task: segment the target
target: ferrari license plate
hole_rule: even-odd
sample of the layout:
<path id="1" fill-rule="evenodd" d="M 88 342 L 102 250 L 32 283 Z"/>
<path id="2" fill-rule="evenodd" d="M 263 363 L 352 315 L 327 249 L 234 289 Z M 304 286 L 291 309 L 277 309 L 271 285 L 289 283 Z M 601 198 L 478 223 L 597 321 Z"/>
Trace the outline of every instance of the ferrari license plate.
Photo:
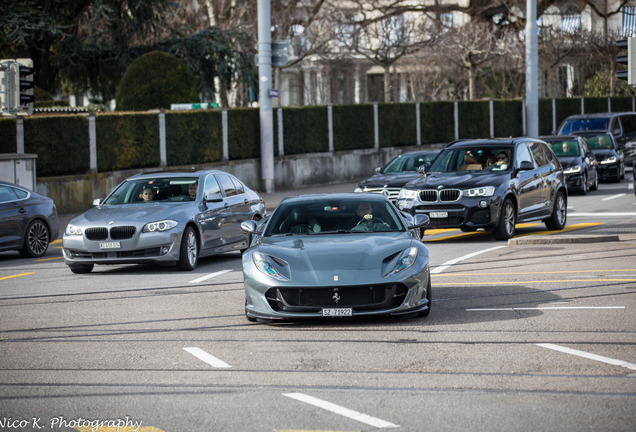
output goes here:
<path id="1" fill-rule="evenodd" d="M 339 317 L 346 316 L 352 316 L 352 308 L 324 308 L 326 309 L 322 309 L 322 315 L 325 316 Z"/>
<path id="2" fill-rule="evenodd" d="M 117 249 L 121 247 L 120 242 L 103 242 L 99 244 L 100 249 Z"/>
<path id="3" fill-rule="evenodd" d="M 430 212 L 429 216 L 431 217 L 429 218 L 447 218 L 448 216 L 448 212 Z"/>

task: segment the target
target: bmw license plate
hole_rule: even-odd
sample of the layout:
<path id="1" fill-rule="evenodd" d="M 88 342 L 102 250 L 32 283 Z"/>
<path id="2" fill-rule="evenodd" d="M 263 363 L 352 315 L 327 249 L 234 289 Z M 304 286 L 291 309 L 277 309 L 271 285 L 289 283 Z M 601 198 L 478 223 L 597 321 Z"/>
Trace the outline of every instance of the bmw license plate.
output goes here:
<path id="1" fill-rule="evenodd" d="M 120 242 L 103 242 L 99 244 L 100 249 L 117 249 L 121 247 Z"/>
<path id="2" fill-rule="evenodd" d="M 322 309 L 322 315 L 325 316 L 337 317 L 348 316 L 352 316 L 352 308 L 326 308 Z"/>
<path id="3" fill-rule="evenodd" d="M 430 218 L 447 218 L 448 216 L 448 212 L 430 212 L 429 215 Z"/>

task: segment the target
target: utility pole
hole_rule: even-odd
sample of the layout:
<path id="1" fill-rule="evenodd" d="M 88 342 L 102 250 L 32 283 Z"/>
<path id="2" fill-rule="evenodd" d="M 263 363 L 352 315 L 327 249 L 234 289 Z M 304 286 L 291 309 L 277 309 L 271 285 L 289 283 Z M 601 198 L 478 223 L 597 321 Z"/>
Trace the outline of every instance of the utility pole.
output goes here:
<path id="1" fill-rule="evenodd" d="M 537 23 L 536 0 L 527 0 L 526 27 L 526 95 L 525 99 L 527 128 L 526 135 L 533 137 L 539 137 L 538 117 L 538 32 Z"/>
<path id="2" fill-rule="evenodd" d="M 274 192 L 274 160 L 273 137 L 273 116 L 272 101 L 268 90 L 272 87 L 272 55 L 271 32 L 271 13 L 270 0 L 258 0 L 258 65 L 259 87 L 259 107 L 261 154 L 261 178 L 265 194 Z"/>

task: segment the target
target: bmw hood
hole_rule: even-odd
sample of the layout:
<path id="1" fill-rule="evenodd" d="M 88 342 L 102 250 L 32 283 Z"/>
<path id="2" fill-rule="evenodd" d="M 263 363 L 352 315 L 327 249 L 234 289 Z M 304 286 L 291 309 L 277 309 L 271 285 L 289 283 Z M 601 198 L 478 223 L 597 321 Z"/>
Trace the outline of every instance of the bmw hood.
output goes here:
<path id="1" fill-rule="evenodd" d="M 417 178 L 422 175 L 415 172 L 409 172 L 411 173 L 389 174 L 378 174 L 374 175 L 368 179 L 363 181 L 359 183 L 359 187 L 374 187 L 372 188 L 383 187 L 394 188 L 401 187 L 408 182 L 412 180 Z"/>
<path id="2" fill-rule="evenodd" d="M 494 172 L 490 171 L 481 171 L 469 172 L 459 171 L 444 173 L 436 172 L 430 173 L 415 180 L 409 182 L 403 187 L 406 189 L 429 189 L 446 188 L 465 189 L 486 186 L 498 186 L 511 176 L 509 171 Z"/>
<path id="3" fill-rule="evenodd" d="M 392 282 L 391 278 L 382 279 L 384 275 L 393 269 L 398 255 L 412 245 L 413 239 L 406 237 L 405 233 L 395 233 L 384 235 L 361 235 L 355 234 L 298 236 L 294 237 L 269 237 L 263 239 L 258 248 L 258 252 L 286 261 L 289 265 L 292 285 L 351 285 L 373 283 Z"/>
<path id="4" fill-rule="evenodd" d="M 81 215 L 73 219 L 70 223 L 75 224 L 100 226 L 115 225 L 113 226 L 130 225 L 140 226 L 149 222 L 153 222 L 172 217 L 176 218 L 176 214 L 183 211 L 183 204 L 166 204 L 140 203 L 138 204 L 114 205 L 99 206 L 88 210 Z"/>

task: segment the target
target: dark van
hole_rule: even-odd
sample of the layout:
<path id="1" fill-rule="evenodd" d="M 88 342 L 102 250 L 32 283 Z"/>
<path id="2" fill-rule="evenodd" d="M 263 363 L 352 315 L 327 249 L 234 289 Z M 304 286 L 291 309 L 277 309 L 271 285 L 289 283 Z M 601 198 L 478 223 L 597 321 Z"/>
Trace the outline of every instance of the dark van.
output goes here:
<path id="1" fill-rule="evenodd" d="M 619 113 L 601 113 L 574 115 L 567 117 L 561 124 L 557 132 L 558 135 L 570 135 L 577 132 L 594 131 L 603 131 L 611 133 L 614 137 L 617 145 L 623 151 L 626 162 L 636 159 L 636 112 L 623 112 Z"/>

